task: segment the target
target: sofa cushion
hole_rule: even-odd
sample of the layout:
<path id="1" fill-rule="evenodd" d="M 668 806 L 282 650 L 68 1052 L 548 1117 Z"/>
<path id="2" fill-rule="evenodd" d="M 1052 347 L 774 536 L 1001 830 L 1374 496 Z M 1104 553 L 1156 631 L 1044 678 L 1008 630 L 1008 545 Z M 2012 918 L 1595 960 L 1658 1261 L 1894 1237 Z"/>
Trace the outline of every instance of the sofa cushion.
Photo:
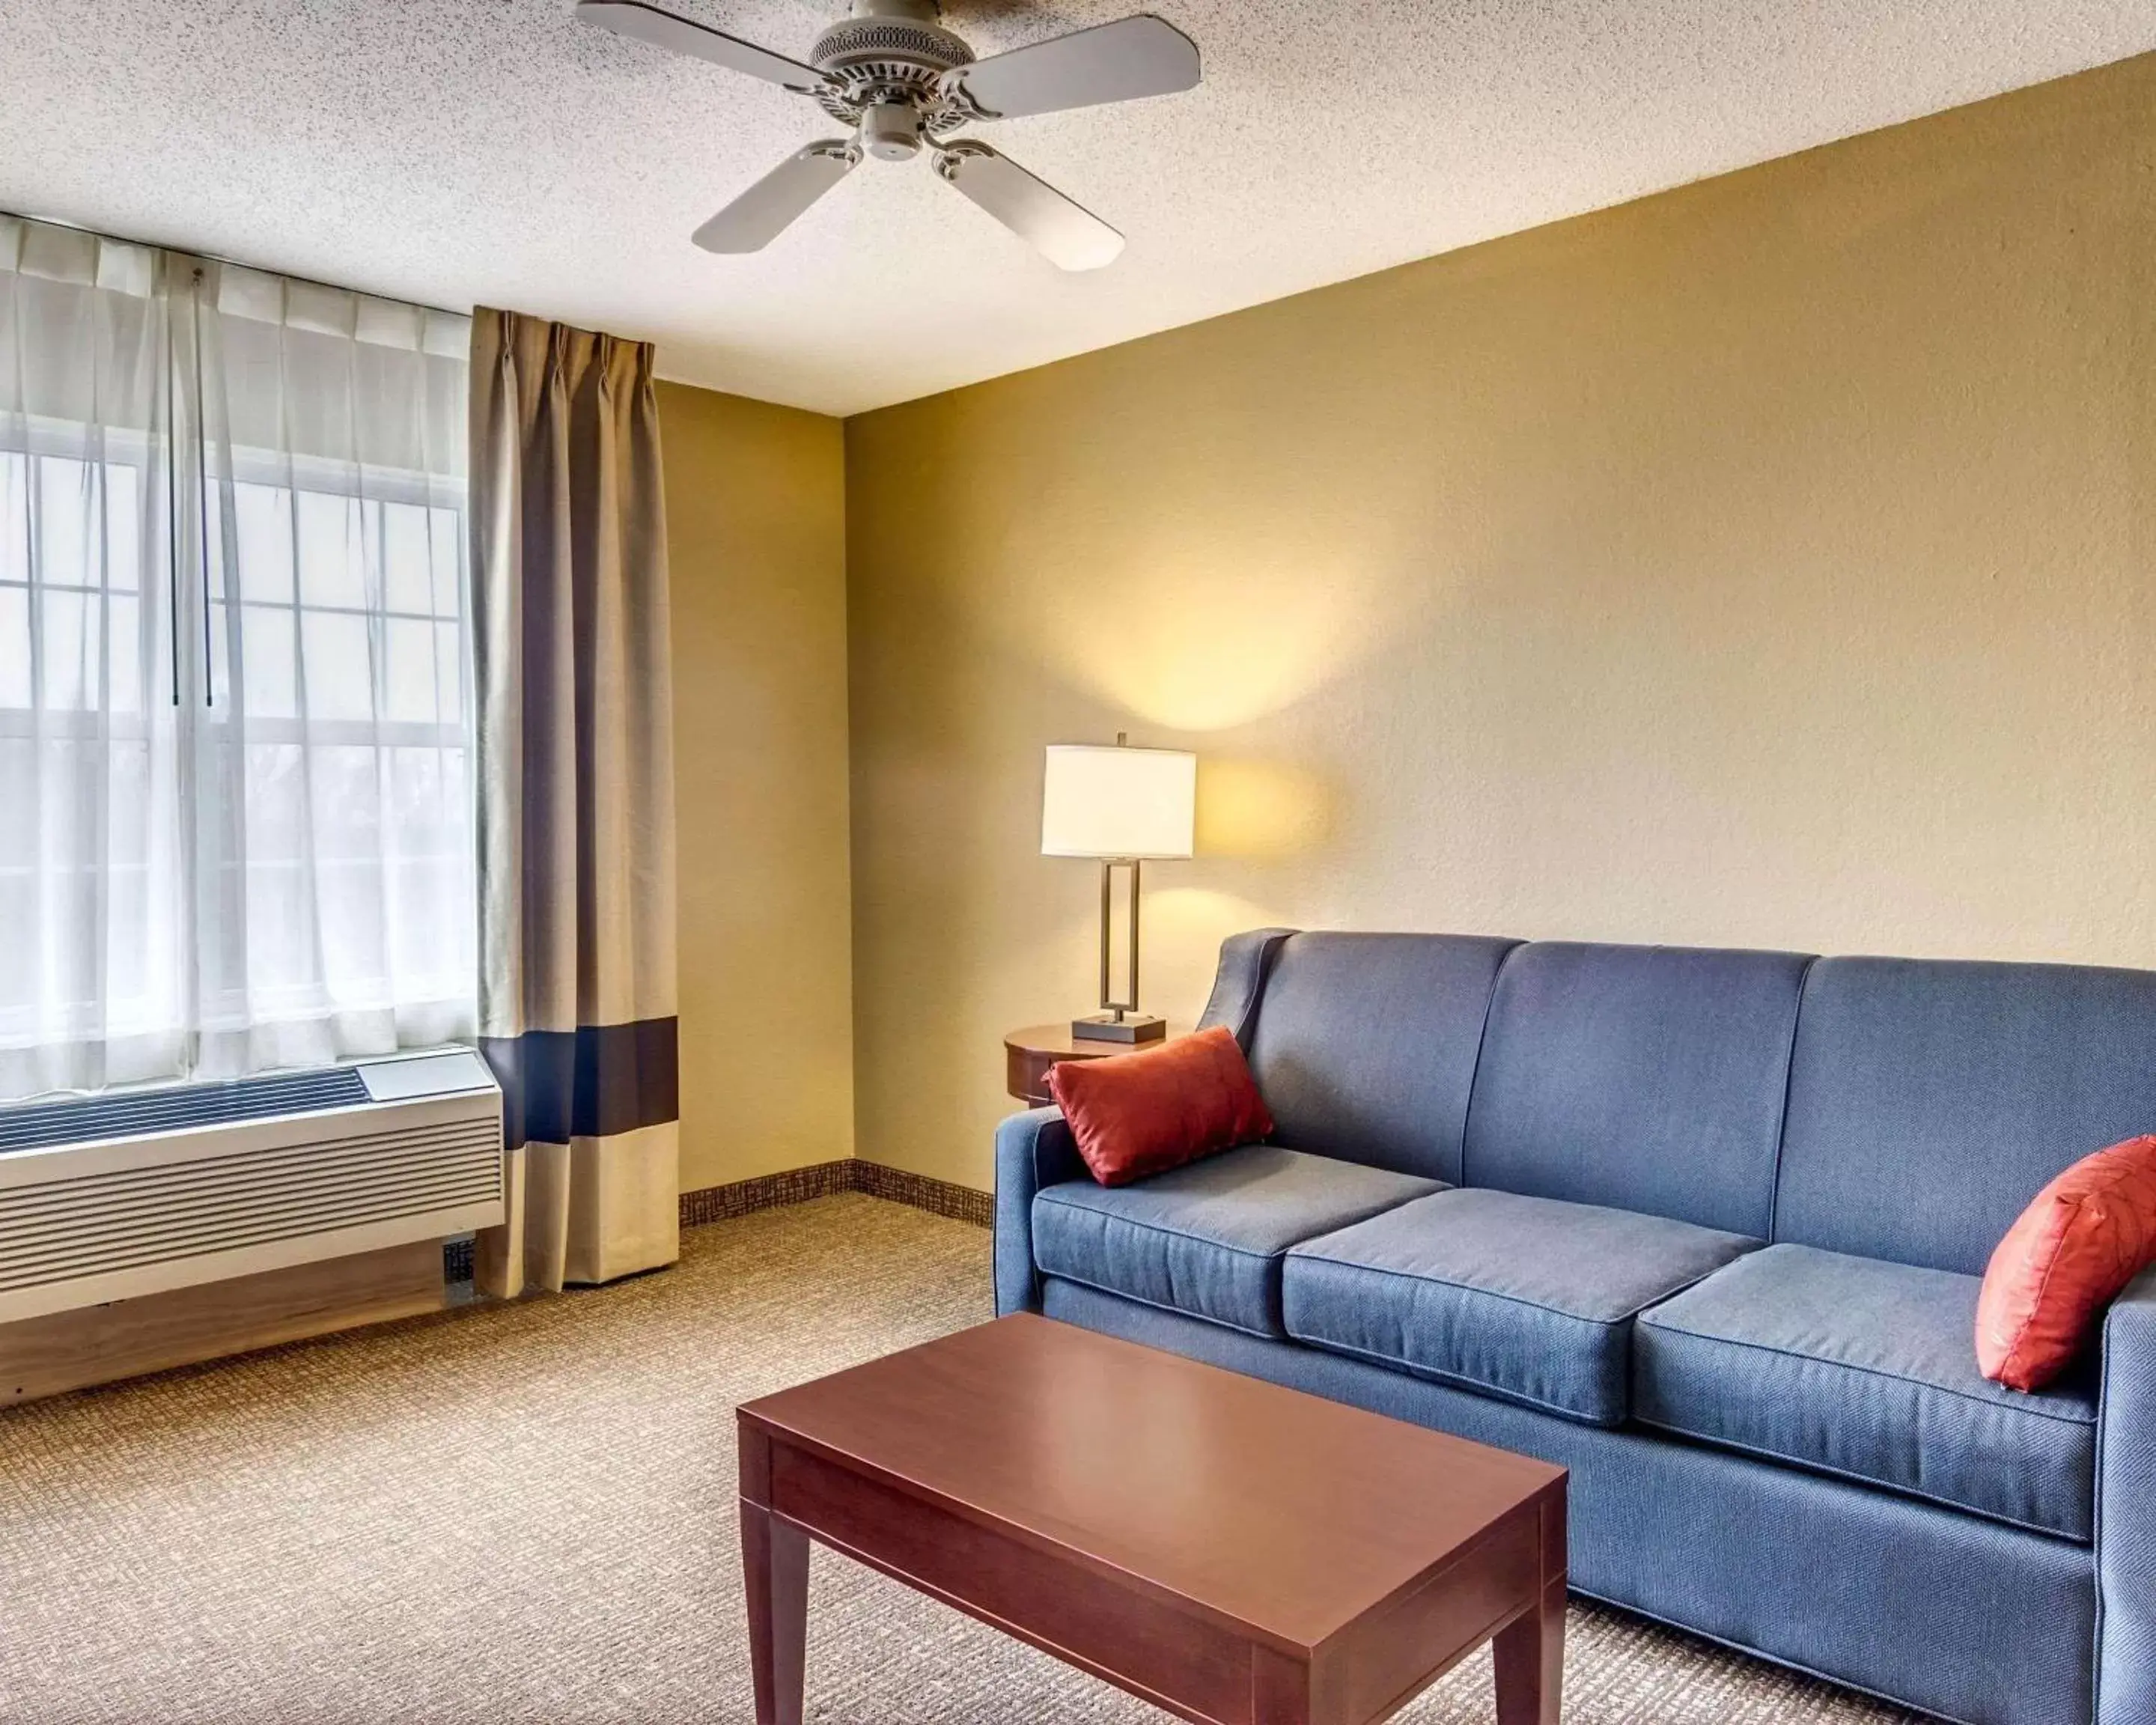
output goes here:
<path id="1" fill-rule="evenodd" d="M 2156 973 L 2074 966 L 1851 957 L 1821 959 L 1808 975 L 1793 1060 L 1774 1240 L 1977 1276 L 2012 1223 L 2049 1180 L 2083 1157 L 2156 1125 Z M 1920 1202 L 1881 1204 L 1881 1193 L 1921 1194 Z"/>
<path id="2" fill-rule="evenodd" d="M 1492 1191 L 1460 1189 L 1431 1195 L 1297 1246 L 1289 1254 L 1282 1283 L 1286 1329 L 1296 1339 L 1593 1423 L 1614 1425 L 1626 1418 L 1630 1322 L 1639 1311 L 1708 1275 L 1758 1244 L 1739 1236 L 1645 1214 Z"/>
<path id="3" fill-rule="evenodd" d="M 1642 1316 L 1635 1329 L 1633 1410 L 1636 1420 L 1670 1431 L 1902 1491 L 2019 1525 L 2086 1541 L 2092 1523 L 2095 1408 L 2087 1369 L 2035 1396 L 2007 1390 L 1979 1375 L 1973 1348 L 1978 1278 L 1783 1245 L 1749 1255 Z"/>
<path id="4" fill-rule="evenodd" d="M 1783 952 L 1533 942 L 1511 953 L 1496 983 L 1465 1137 L 1462 1184 L 1643 1212 L 1763 1239 L 1770 1225 L 1789 1060 L 1807 957 Z"/>
<path id="5" fill-rule="evenodd" d="M 1281 1256 L 1292 1245 L 1440 1189 L 1435 1182 L 1271 1146 L 1255 1146 L 1228 1152 L 1125 1187 L 1104 1188 L 1087 1180 L 1045 1187 L 1034 1199 L 1034 1255 L 1040 1271 L 1262 1336 L 1280 1337 Z"/>
<path id="6" fill-rule="evenodd" d="M 1470 1094 L 1495 977 L 1515 941 L 1481 937 L 1318 932 L 1296 934 L 1281 945 L 1267 978 L 1249 1040 L 1250 1065 L 1278 1126 L 1280 1142 L 1457 1184 Z"/>

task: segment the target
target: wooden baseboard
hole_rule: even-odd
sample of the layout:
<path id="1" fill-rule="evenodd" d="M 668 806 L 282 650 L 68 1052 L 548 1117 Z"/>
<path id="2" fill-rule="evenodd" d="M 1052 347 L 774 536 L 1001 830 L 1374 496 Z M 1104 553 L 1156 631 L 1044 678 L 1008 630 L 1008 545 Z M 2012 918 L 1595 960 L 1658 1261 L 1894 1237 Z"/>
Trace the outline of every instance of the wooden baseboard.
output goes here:
<path id="1" fill-rule="evenodd" d="M 446 1301 L 442 1242 L 428 1240 L 0 1325 L 0 1406 L 344 1329 L 441 1309 Z"/>
<path id="2" fill-rule="evenodd" d="M 844 1159 L 680 1193 L 679 1219 L 684 1228 L 715 1223 L 764 1209 L 796 1204 L 855 1189 L 853 1160 Z"/>
<path id="3" fill-rule="evenodd" d="M 858 1158 L 855 1163 L 855 1189 L 874 1197 L 922 1209 L 931 1214 L 983 1228 L 993 1227 L 993 1197 L 990 1193 Z"/>
<path id="4" fill-rule="evenodd" d="M 850 1158 L 680 1194 L 680 1223 L 684 1228 L 718 1222 L 762 1209 L 801 1203 L 839 1193 L 857 1192 L 983 1227 L 993 1225 L 992 1194 L 860 1159 Z"/>

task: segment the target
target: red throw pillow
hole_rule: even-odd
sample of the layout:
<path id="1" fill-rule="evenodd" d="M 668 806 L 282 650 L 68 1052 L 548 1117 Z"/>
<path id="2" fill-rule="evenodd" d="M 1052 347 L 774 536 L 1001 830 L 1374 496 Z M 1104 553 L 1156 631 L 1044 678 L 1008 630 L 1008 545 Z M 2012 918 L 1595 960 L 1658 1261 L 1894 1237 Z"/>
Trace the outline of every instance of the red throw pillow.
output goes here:
<path id="1" fill-rule="evenodd" d="M 1091 1060 L 1065 1060 L 1050 1069 L 1047 1086 L 1071 1127 L 1081 1157 L 1097 1181 L 1106 1187 L 1123 1184 L 1270 1135 L 1274 1126 L 1233 1033 L 1218 1026 L 1142 1051 Z"/>
<path id="2" fill-rule="evenodd" d="M 1976 1341 L 1979 1363 L 1984 1377 L 2018 1390 L 2035 1391 L 2058 1377 L 2079 1352 L 2093 1322 L 2132 1280 L 2156 1258 L 2156 1136 L 2135 1137 L 2087 1157 L 2056 1178 L 2026 1209 L 1994 1250 L 1983 1281 L 1978 1311 Z"/>

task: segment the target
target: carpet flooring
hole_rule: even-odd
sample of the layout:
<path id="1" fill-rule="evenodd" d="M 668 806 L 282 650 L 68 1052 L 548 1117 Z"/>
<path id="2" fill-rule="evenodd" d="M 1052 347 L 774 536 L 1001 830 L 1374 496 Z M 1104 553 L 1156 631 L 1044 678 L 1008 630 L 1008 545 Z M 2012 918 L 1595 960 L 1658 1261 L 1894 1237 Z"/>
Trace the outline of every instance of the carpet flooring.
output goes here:
<path id="1" fill-rule="evenodd" d="M 990 1310 L 987 1233 L 861 1195 L 843 1195 L 690 1230 L 676 1269 L 597 1291 L 438 1315 L 0 1412 L 0 1718 L 11 1725 L 567 1725 L 751 1720 L 732 1502 L 734 1403 L 979 1320 Z M 1152 1725 L 1167 1717 L 827 1552 L 813 1560 L 808 1715 L 814 1725 Z M 1565 1717 L 1569 1725 L 1887 1725 L 1909 1717 L 1605 1610 L 1575 1605 L 1569 1625 Z M 1487 1655 L 1466 1664 L 1401 1717 L 1410 1725 L 1487 1725 L 1492 1716 Z"/>

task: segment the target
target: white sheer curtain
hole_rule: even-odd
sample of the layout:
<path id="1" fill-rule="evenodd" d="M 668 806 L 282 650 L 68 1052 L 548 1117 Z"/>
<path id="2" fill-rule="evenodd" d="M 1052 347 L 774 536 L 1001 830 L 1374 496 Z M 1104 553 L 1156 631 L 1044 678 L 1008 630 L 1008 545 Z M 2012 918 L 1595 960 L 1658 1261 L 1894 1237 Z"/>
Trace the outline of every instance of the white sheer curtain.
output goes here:
<path id="1" fill-rule="evenodd" d="M 473 1037 L 476 966 L 465 501 L 468 324 L 460 318 L 39 224 L 0 219 L 0 1097 L 179 1076 L 224 1077 Z"/>
<path id="2" fill-rule="evenodd" d="M 250 1071 L 475 1037 L 477 974 L 465 524 L 468 321 L 228 266 L 211 266 L 173 289 L 176 315 L 185 296 L 183 351 L 198 331 L 206 486 L 208 691 L 198 726 L 195 927 L 200 951 L 200 1070 L 213 1074 Z"/>
<path id="3" fill-rule="evenodd" d="M 186 982 L 177 904 L 180 715 L 172 701 L 168 343 L 155 254 L 64 229 L 0 220 L 0 1096 L 168 1076 L 183 1069 Z"/>

